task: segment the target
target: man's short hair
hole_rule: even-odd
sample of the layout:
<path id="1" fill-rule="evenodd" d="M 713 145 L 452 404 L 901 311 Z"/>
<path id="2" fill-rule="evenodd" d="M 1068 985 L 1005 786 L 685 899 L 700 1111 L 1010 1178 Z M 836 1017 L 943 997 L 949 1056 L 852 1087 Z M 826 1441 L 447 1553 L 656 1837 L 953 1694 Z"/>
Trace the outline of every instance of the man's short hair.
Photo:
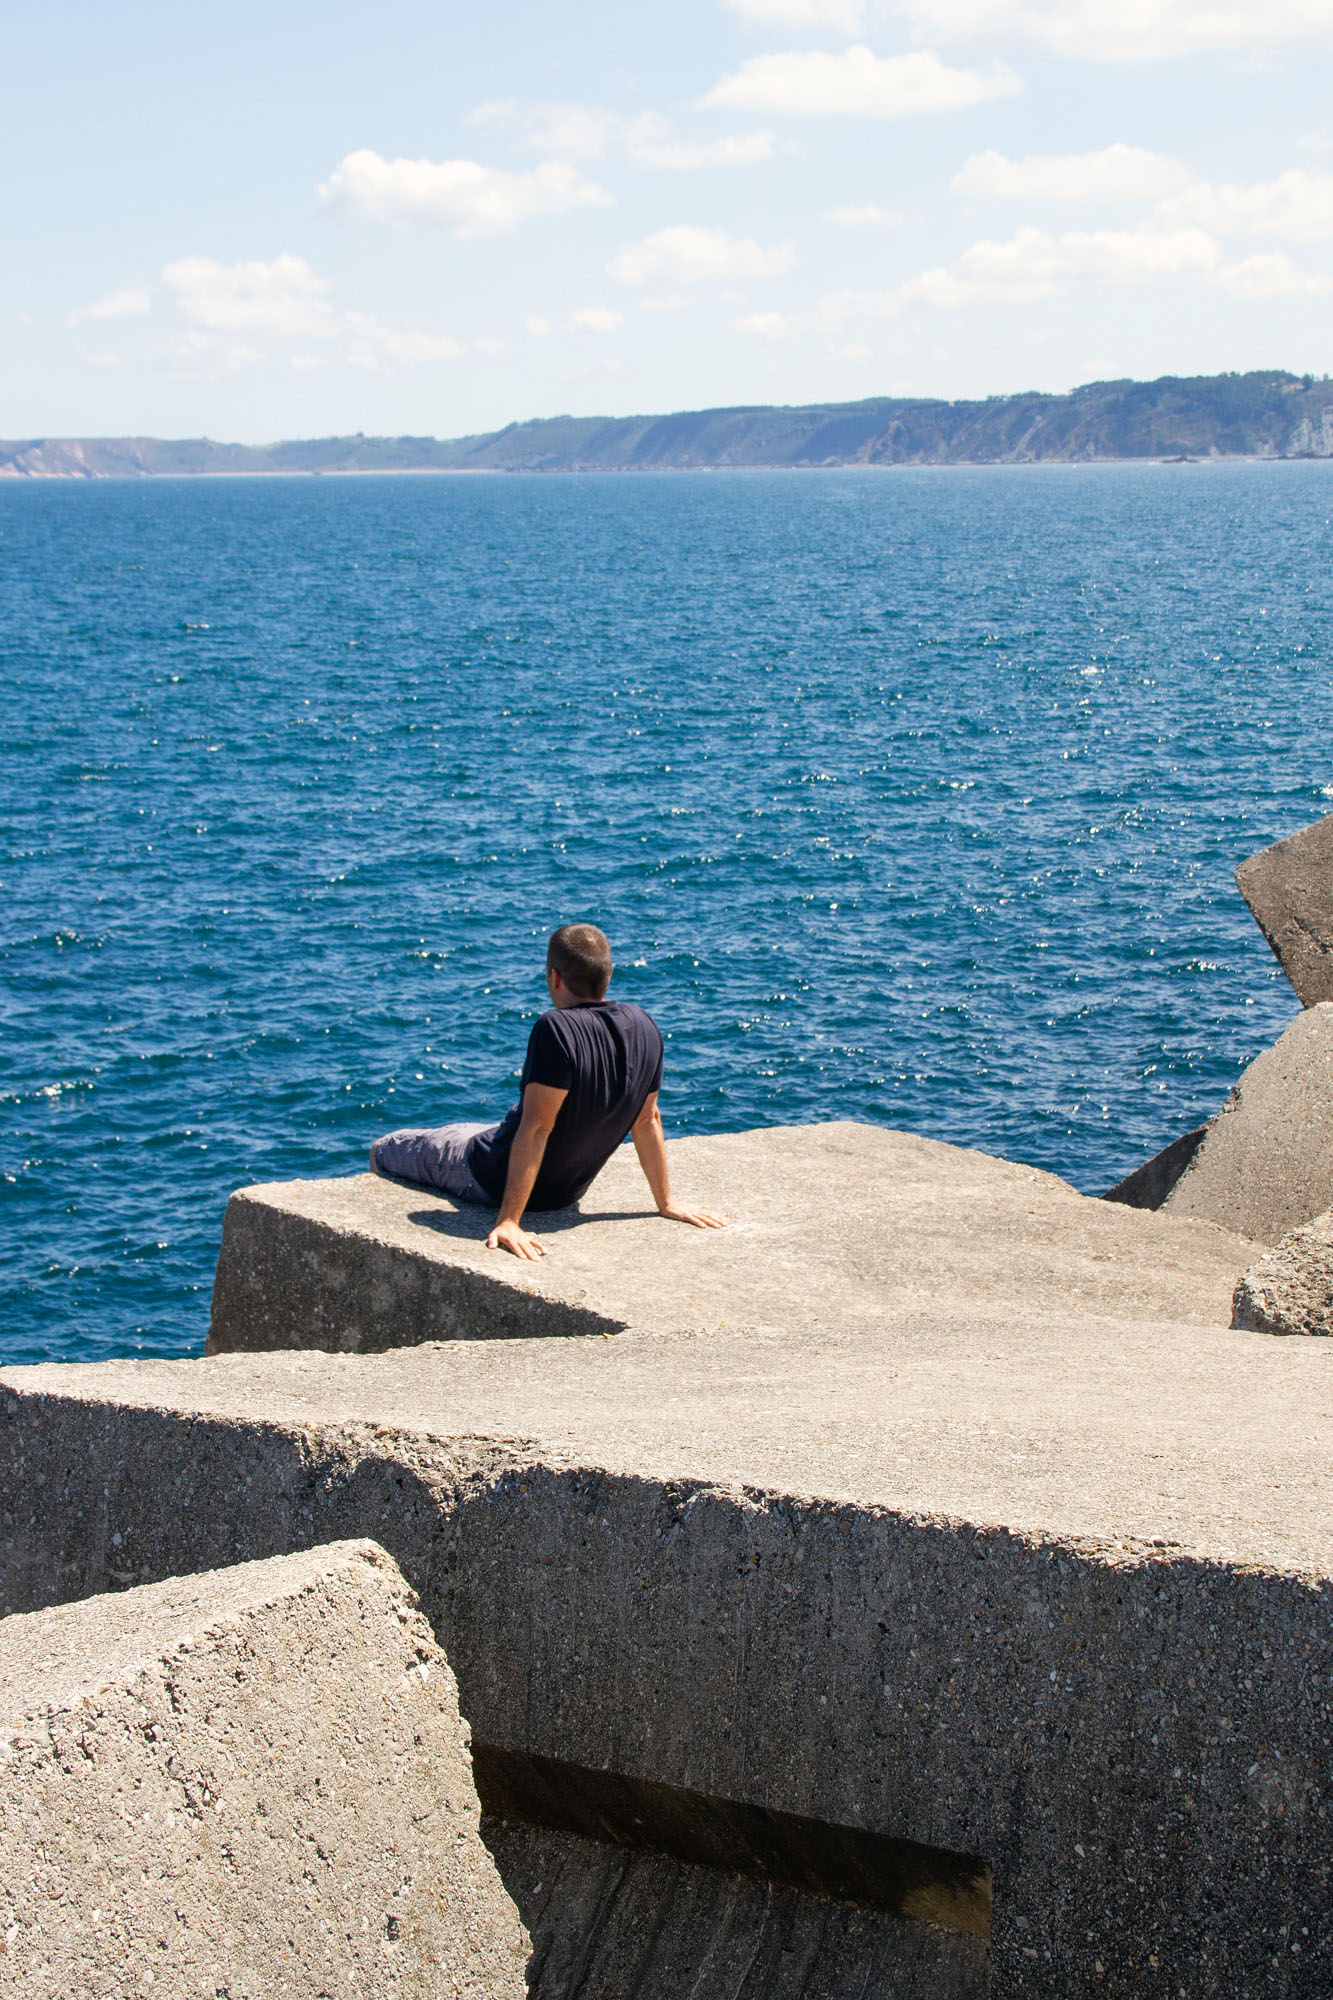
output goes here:
<path id="1" fill-rule="evenodd" d="M 559 973 L 563 981 L 579 999 L 599 1000 L 606 991 L 612 972 L 612 957 L 608 939 L 598 927 L 586 923 L 574 923 L 561 926 L 550 935 L 546 963 Z"/>

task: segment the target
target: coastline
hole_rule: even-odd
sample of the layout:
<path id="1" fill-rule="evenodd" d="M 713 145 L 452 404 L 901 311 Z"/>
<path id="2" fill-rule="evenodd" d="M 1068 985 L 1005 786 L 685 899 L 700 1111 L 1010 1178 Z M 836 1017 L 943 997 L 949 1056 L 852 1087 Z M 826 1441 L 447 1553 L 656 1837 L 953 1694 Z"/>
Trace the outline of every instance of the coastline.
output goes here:
<path id="1" fill-rule="evenodd" d="M 1219 453 L 1184 459 L 1153 454 L 1078 458 L 907 460 L 889 462 L 837 461 L 817 464 L 715 465 L 419 466 L 230 469 L 158 472 L 111 472 L 91 471 L 19 472 L 0 464 L 0 480 L 15 485 L 202 482 L 398 478 L 510 478 L 758 475 L 844 472 L 870 475 L 954 471 L 1080 471 L 1149 466 L 1184 468 L 1314 464 L 1333 465 L 1333 454 Z"/>
<path id="2" fill-rule="evenodd" d="M 95 477 L 320 476 L 379 473 L 690 471 L 1059 463 L 1063 464 L 1333 459 L 1333 384 L 1326 378 L 1268 369 L 1247 374 L 1092 382 L 1063 394 L 1032 392 L 956 401 L 917 397 L 873 397 L 850 403 L 729 406 L 654 414 L 543 417 L 454 437 L 351 433 L 243 444 L 201 437 L 164 439 L 141 435 L 0 439 L 0 477 Z"/>

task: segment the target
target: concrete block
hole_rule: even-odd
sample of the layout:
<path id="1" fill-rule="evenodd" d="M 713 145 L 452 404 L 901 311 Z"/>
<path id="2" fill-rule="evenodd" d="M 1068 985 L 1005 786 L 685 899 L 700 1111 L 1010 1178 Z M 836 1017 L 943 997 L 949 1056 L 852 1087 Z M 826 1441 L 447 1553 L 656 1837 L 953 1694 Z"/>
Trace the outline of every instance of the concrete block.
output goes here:
<path id="1" fill-rule="evenodd" d="M 215 1994 L 238 2000 L 363 1992 L 414 1999 L 428 1992 L 523 2000 L 527 1937 L 478 1833 L 478 1808 L 452 1674 L 399 1571 L 383 1550 L 362 1540 L 100 1597 L 0 1621 L 0 1992 L 37 2000 Z"/>
<path id="2" fill-rule="evenodd" d="M 1236 871 L 1237 887 L 1304 1006 L 1333 1001 L 1333 815 L 1328 815 L 1242 862 Z"/>
<path id="3" fill-rule="evenodd" d="M 1053 1175 L 909 1134 L 847 1122 L 672 1142 L 672 1184 L 737 1219 L 725 1232 L 700 1232 L 665 1222 L 649 1209 L 642 1175 L 626 1149 L 607 1166 L 579 1210 L 537 1219 L 549 1256 L 536 1266 L 484 1248 L 490 1215 L 370 1175 L 246 1188 L 229 1204 L 214 1294 L 209 1354 L 280 1347 L 370 1352 L 428 1341 L 726 1328 L 739 1322 L 796 1329 L 813 1314 L 850 1323 L 916 1310 L 1062 1312 L 1074 1308 L 1118 1317 L 1227 1321 L 1234 1284 L 1253 1253 L 1199 1224 L 1164 1221 L 1084 1197 Z"/>
<path id="4" fill-rule="evenodd" d="M 429 1339 L 506 1337 L 538 1331 L 559 1335 L 617 1330 L 615 1323 L 524 1284 L 517 1266 L 505 1272 L 483 1246 L 494 1216 L 454 1205 L 447 1198 L 364 1174 L 341 1180 L 274 1184 L 241 1189 L 228 1201 L 213 1292 L 207 1352 L 294 1346 L 335 1351 L 377 1351 Z"/>
<path id="5" fill-rule="evenodd" d="M 1333 1212 L 1327 1211 L 1309 1223 L 1285 1234 L 1271 1251 L 1245 1273 L 1234 1295 L 1232 1326 L 1275 1334 L 1333 1336 Z"/>
<path id="6" fill-rule="evenodd" d="M 1294 1020 L 1276 1043 L 1251 1062 L 1161 1209 L 1163 1217 L 1206 1219 L 1267 1245 L 1333 1205 L 1333 1003 L 1312 1006 Z"/>
<path id="7" fill-rule="evenodd" d="M 1205 1124 L 1179 1136 L 1101 1196 L 1103 1200 L 1139 1209 L 1158 1210 L 1197 1152 L 1210 1126 Z"/>

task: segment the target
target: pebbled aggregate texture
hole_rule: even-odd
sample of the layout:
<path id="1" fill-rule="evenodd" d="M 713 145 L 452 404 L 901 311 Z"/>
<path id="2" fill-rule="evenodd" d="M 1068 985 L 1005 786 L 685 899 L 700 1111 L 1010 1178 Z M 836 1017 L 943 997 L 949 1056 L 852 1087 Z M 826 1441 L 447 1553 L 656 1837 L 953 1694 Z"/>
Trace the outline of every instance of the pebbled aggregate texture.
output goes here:
<path id="1" fill-rule="evenodd" d="M 1263 1258 L 1244 1273 L 1234 1293 L 1232 1323 L 1234 1327 L 1275 1334 L 1333 1336 L 1333 1211 L 1327 1211 L 1284 1235 Z"/>
<path id="2" fill-rule="evenodd" d="M 359 1991 L 396 2000 L 446 1994 L 476 2000 L 523 2000 L 528 1940 L 478 1833 L 479 1813 L 453 1676 L 400 1573 L 384 1551 L 363 1540 L 98 1597 L 0 1621 L 0 1995 L 31 2000 L 181 2000 L 201 1993 L 227 2000 L 307 2000 Z"/>

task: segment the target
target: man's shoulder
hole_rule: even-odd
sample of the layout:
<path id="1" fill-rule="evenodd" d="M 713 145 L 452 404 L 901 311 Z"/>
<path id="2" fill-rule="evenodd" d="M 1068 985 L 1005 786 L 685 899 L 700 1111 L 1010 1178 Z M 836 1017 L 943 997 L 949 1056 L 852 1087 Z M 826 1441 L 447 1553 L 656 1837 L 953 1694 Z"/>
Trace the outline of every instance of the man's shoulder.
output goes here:
<path id="1" fill-rule="evenodd" d="M 652 1015 L 642 1006 L 632 1002 L 609 1001 L 593 1006 L 546 1010 L 538 1016 L 531 1031 L 531 1039 L 553 1035 L 563 1041 L 575 1039 L 585 1023 L 591 1021 L 605 1024 L 610 1016 L 616 1017 L 621 1023 L 660 1038 L 661 1030 Z"/>
<path id="2" fill-rule="evenodd" d="M 635 1002 L 618 1003 L 620 1014 L 641 1029 L 646 1028 L 652 1036 L 661 1039 L 661 1031 L 657 1023 L 649 1011 Z"/>

